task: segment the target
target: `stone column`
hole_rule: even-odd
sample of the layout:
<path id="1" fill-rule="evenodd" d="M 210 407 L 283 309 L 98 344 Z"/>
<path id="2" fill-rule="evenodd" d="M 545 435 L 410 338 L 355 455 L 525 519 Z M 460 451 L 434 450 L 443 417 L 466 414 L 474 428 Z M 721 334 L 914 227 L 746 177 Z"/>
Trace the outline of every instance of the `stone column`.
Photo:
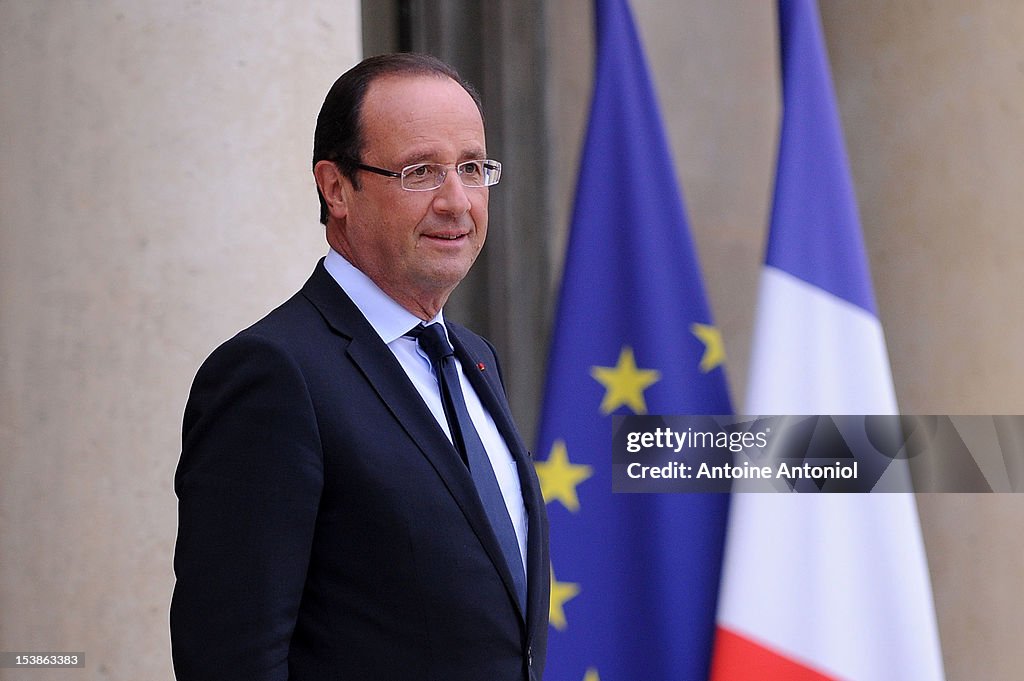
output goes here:
<path id="1" fill-rule="evenodd" d="M 179 451 L 182 410 L 194 371 L 212 348 L 296 290 L 325 249 L 310 165 L 313 127 L 320 104 L 332 81 L 361 56 L 358 0 L 269 1 L 242 5 L 222 0 L 181 4 L 149 0 L 11 0 L 0 4 L 0 294 L 0 649 L 85 651 L 84 679 L 171 679 L 167 615 L 173 580 L 171 563 L 176 521 L 172 478 Z M 32 671 L 32 679 L 64 679 L 75 672 Z M 0 670 L 0 679 L 22 678 L 18 671 Z"/>

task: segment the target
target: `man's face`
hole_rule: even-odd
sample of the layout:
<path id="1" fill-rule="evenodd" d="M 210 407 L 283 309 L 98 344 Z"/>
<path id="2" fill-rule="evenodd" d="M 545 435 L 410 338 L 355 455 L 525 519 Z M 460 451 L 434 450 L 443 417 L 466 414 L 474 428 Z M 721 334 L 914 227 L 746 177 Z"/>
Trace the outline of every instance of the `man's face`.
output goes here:
<path id="1" fill-rule="evenodd" d="M 362 163 L 395 171 L 412 164 L 426 162 L 451 165 L 443 185 L 434 191 L 412 192 L 403 190 L 400 180 L 358 170 L 360 189 L 356 191 L 347 181 L 343 183 L 346 212 L 345 219 L 330 223 L 327 236 L 332 245 L 395 300 L 415 313 L 425 312 L 432 316 L 470 269 L 486 239 L 488 212 L 488 189 L 464 187 L 453 166 L 459 162 L 487 157 L 482 118 L 472 98 L 458 83 L 444 77 L 384 77 L 373 82 L 366 93 L 361 113 L 364 141 Z"/>

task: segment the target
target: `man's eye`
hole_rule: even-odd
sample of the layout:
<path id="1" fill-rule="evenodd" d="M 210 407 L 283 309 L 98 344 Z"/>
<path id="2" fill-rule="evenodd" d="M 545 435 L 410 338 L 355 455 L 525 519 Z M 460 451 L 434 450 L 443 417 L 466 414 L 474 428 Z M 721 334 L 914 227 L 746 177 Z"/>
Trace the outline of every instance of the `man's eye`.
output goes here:
<path id="1" fill-rule="evenodd" d="M 422 165 L 414 168 L 409 171 L 406 175 L 411 175 L 415 177 L 423 177 L 427 175 L 431 172 L 429 166 Z"/>
<path id="2" fill-rule="evenodd" d="M 478 174 L 482 173 L 482 168 L 480 162 L 475 161 L 473 162 L 466 162 L 460 166 L 460 172 L 463 174 Z"/>

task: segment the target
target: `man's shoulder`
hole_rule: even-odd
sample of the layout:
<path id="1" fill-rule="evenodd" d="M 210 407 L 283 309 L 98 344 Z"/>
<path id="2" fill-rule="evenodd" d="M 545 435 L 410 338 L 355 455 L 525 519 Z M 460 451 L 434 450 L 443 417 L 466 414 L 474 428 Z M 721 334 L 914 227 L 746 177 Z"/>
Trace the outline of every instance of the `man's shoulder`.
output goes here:
<path id="1" fill-rule="evenodd" d="M 268 341 L 285 345 L 306 340 L 320 332 L 326 332 L 331 325 L 327 317 L 331 317 L 336 321 L 347 313 L 340 310 L 347 301 L 345 294 L 328 276 L 321 262 L 303 286 L 290 297 L 252 324 L 238 332 L 228 343 L 237 339 L 255 340 L 262 338 Z"/>
<path id="2" fill-rule="evenodd" d="M 324 324 L 316 308 L 300 290 L 291 296 L 275 308 L 266 313 L 263 317 L 237 333 L 234 337 L 262 337 L 279 341 L 286 341 L 293 338 L 300 338 L 309 333 L 311 326 Z"/>
<path id="3" fill-rule="evenodd" d="M 235 366 L 239 364 L 251 365 L 253 358 L 259 356 L 265 361 L 269 355 L 301 362 L 300 358 L 321 355 L 325 343 L 332 337 L 331 328 L 317 304 L 311 298 L 309 293 L 318 273 L 314 273 L 302 288 L 258 320 L 225 340 L 215 347 L 203 364 L 203 368 L 209 370 L 213 367 Z M 339 289 L 336 294 L 344 295 Z"/>
<path id="4" fill-rule="evenodd" d="M 301 345 L 312 335 L 316 335 L 315 324 L 315 309 L 297 293 L 256 322 L 218 344 L 203 362 L 197 375 L 197 381 L 204 377 L 230 375 L 254 369 L 261 370 L 280 363 L 294 364 L 296 355 L 301 353 Z"/>

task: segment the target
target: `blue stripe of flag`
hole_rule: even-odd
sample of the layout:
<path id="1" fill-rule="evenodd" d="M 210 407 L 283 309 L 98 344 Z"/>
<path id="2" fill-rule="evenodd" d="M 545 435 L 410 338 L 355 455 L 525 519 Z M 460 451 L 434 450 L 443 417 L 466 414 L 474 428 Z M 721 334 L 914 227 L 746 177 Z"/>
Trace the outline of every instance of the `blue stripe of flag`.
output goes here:
<path id="1" fill-rule="evenodd" d="M 841 130 L 820 17 L 815 0 L 780 0 L 779 13 L 783 76 L 783 120 L 770 233 L 766 263 L 846 300 L 877 316 L 850 169 Z"/>

